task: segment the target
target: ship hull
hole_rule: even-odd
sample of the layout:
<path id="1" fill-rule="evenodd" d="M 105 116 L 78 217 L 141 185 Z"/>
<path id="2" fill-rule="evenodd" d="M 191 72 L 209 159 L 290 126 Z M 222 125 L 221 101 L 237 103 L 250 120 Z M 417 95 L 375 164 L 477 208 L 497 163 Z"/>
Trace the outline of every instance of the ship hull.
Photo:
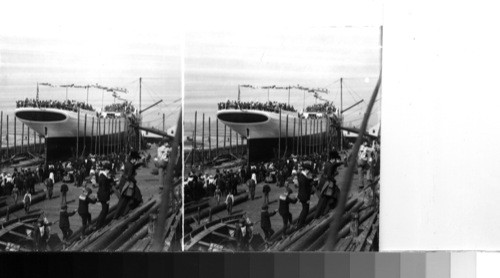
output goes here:
<path id="1" fill-rule="evenodd" d="M 232 109 L 230 110 L 222 110 L 217 113 L 217 116 L 220 121 L 242 136 L 248 139 L 249 155 L 250 161 L 258 161 L 281 157 L 285 155 L 297 154 L 301 155 L 322 152 L 326 145 L 326 137 L 328 130 L 328 121 L 326 118 L 308 119 L 299 118 L 297 113 L 283 112 L 280 117 L 279 113 L 256 110 L 240 110 Z"/>
<path id="2" fill-rule="evenodd" d="M 101 154 L 116 151 L 119 145 L 123 145 L 126 127 L 126 119 L 108 119 L 98 118 L 94 112 L 81 110 L 79 118 L 77 112 L 63 110 L 50 108 L 18 108 L 15 113 L 16 117 L 27 126 L 46 138 L 47 146 L 47 160 L 57 160 L 75 156 L 78 142 L 78 151 L 79 155 L 86 155 L 90 153 L 96 153 Z"/>

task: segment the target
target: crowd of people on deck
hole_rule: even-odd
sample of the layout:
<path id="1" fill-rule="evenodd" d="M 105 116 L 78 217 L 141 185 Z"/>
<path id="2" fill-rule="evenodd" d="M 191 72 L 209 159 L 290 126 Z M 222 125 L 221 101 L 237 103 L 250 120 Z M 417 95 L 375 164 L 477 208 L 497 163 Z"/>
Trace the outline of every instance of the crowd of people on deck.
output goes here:
<path id="1" fill-rule="evenodd" d="M 109 112 L 119 112 L 127 114 L 131 113 L 135 111 L 135 109 L 131 102 L 125 101 L 126 102 L 119 103 L 115 103 L 105 106 L 104 111 Z"/>
<path id="2" fill-rule="evenodd" d="M 282 217 L 283 227 L 283 236 L 306 225 L 306 220 L 309 212 L 311 196 L 316 195 L 318 200 L 313 218 L 320 218 L 336 206 L 340 193 L 340 186 L 336 179 L 340 167 L 347 166 L 352 154 L 346 153 L 340 154 L 336 149 L 320 154 L 314 154 L 303 156 L 292 155 L 288 158 L 252 164 L 249 168 L 245 165 L 237 169 L 216 170 L 215 174 L 211 173 L 198 173 L 190 172 L 185 181 L 185 203 L 196 202 L 205 197 L 214 198 L 217 204 L 225 202 L 228 214 L 232 214 L 235 197 L 246 191 L 249 195 L 249 199 L 254 200 L 257 183 L 262 185 L 263 204 L 261 208 L 260 219 L 251 219 L 245 214 L 237 225 L 240 232 L 247 231 L 250 237 L 242 235 L 236 236 L 239 250 L 248 250 L 254 223 L 260 222 L 261 227 L 265 240 L 269 240 L 275 232 L 271 224 L 271 217 L 277 214 Z M 371 205 L 378 206 L 378 177 L 380 173 L 380 147 L 374 140 L 370 147 L 366 141 L 359 151 L 357 164 L 359 179 L 359 191 L 366 195 L 366 200 L 370 200 Z M 282 192 L 279 196 L 277 209 L 270 210 L 269 193 L 274 190 L 278 190 Z M 296 224 L 292 225 L 292 215 L 289 208 L 298 203 L 302 206 Z M 240 191 L 242 186 L 245 191 Z"/>
<path id="3" fill-rule="evenodd" d="M 228 100 L 225 102 L 218 103 L 218 110 L 231 109 L 250 109 L 266 111 L 272 112 L 279 113 L 280 109 L 285 111 L 296 112 L 296 110 L 293 106 L 286 103 L 281 103 L 274 101 L 263 102 L 251 101 L 250 102 L 234 101 Z"/>
<path id="4" fill-rule="evenodd" d="M 337 112 L 336 111 L 336 109 L 333 103 L 331 102 L 323 102 L 325 103 L 316 104 L 309 106 L 305 108 L 305 112 L 310 112 L 325 113 L 329 114 Z"/>
<path id="5" fill-rule="evenodd" d="M 84 102 L 79 102 L 75 100 L 66 100 L 62 101 L 56 100 L 48 100 L 30 99 L 26 98 L 25 100 L 20 100 L 16 101 L 16 108 L 30 107 L 45 108 L 53 108 L 67 110 L 77 112 L 78 108 L 91 111 L 94 111 L 94 109 L 91 105 Z"/>

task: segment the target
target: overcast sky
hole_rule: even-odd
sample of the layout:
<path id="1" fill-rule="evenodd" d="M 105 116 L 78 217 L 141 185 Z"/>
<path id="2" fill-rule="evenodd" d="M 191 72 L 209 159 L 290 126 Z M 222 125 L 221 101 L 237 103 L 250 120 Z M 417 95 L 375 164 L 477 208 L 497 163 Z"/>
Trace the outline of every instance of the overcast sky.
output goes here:
<path id="1" fill-rule="evenodd" d="M 272 85 L 283 86 L 300 84 L 301 86 L 326 88 L 331 92 L 323 98 L 334 101 L 335 105 L 340 106 L 340 77 L 344 78 L 343 102 L 344 108 L 362 99 L 367 102 L 375 86 L 380 68 L 380 30 L 378 26 L 368 27 L 287 28 L 213 32 L 201 32 L 191 31 L 186 34 L 185 58 L 185 96 L 186 122 L 194 122 L 194 110 L 215 118 L 218 102 L 237 98 L 238 84 L 250 84 L 256 86 Z M 242 100 L 267 101 L 267 90 L 254 90 L 241 88 Z M 346 121 L 358 126 L 366 105 L 361 105 L 346 114 Z M 292 90 L 290 103 L 300 110 L 303 105 L 303 91 Z M 287 102 L 287 91 L 270 91 L 270 100 Z M 378 101 L 371 123 L 375 124 L 378 119 L 380 105 Z M 306 105 L 316 102 L 312 95 L 306 93 Z"/>
<path id="2" fill-rule="evenodd" d="M 126 34 L 119 32 L 73 33 L 65 33 L 66 29 L 62 30 L 62 36 L 55 30 L 40 34 L 29 32 L 5 32 L 0 35 L 0 109 L 9 113 L 15 106 L 15 100 L 27 97 L 35 98 L 37 82 L 46 82 L 54 84 L 72 84 L 85 85 L 97 83 L 109 87 L 122 87 L 128 89 L 128 93 L 120 96 L 133 102 L 135 106 L 139 106 L 139 78 L 143 77 L 142 96 L 142 109 L 157 101 L 163 100 L 163 103 L 144 113 L 144 125 L 158 127 L 162 125 L 162 113 L 166 114 L 166 129 L 175 123 L 181 106 L 181 36 L 176 32 L 131 32 Z M 61 88 L 40 87 L 40 98 L 53 99 L 65 99 L 66 90 Z M 90 89 L 90 103 L 100 108 L 102 101 L 102 90 Z M 70 89 L 68 98 L 85 101 L 87 92 L 83 89 Z M 104 105 L 114 102 L 110 92 L 104 92 Z"/>

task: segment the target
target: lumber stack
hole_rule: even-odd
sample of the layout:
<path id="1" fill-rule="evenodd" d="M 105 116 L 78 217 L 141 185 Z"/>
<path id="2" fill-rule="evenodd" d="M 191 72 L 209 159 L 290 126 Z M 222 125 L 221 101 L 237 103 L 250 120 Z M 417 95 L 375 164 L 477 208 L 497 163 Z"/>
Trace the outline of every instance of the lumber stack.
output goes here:
<path id="1" fill-rule="evenodd" d="M 151 231 L 148 229 L 150 224 L 150 215 L 157 213 L 160 203 L 158 198 L 152 198 L 134 210 L 116 220 L 109 219 L 109 223 L 100 229 L 95 231 L 82 239 L 75 239 L 64 251 L 85 251 L 89 252 L 102 251 L 108 252 L 119 251 L 145 251 L 149 249 L 151 242 Z M 164 228 L 164 237 L 165 241 L 169 241 L 167 246 L 163 249 L 166 251 L 173 251 L 172 247 L 177 245 L 170 242 L 176 239 L 175 234 L 181 220 L 180 210 L 176 210 L 175 213 L 169 212 L 167 222 Z M 110 212 L 108 218 L 112 217 L 114 213 Z"/>
<path id="2" fill-rule="evenodd" d="M 369 206 L 365 206 L 363 201 L 357 198 L 353 198 L 348 201 L 346 205 L 346 209 L 341 219 L 341 227 L 343 227 L 339 232 L 339 240 L 334 249 L 336 251 L 372 251 L 377 248 L 378 234 L 378 211 L 374 208 Z M 324 248 L 329 234 L 329 229 L 333 221 L 335 214 L 335 209 L 327 214 L 317 219 L 312 219 L 311 212 L 308 217 L 308 224 L 280 240 L 282 233 L 273 236 L 270 240 L 276 240 L 264 249 L 267 251 L 319 251 Z M 353 223 L 356 219 L 352 217 L 358 214 L 357 223 Z"/>

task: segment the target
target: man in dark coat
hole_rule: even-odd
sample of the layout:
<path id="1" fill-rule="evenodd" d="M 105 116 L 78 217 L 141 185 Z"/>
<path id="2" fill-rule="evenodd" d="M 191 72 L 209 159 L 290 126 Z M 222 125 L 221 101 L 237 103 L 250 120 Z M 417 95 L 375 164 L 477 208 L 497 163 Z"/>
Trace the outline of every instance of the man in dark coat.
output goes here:
<path id="1" fill-rule="evenodd" d="M 309 212 L 310 200 L 310 196 L 312 193 L 312 180 L 309 176 L 311 169 L 311 164 L 303 164 L 303 170 L 298 176 L 298 182 L 299 186 L 298 191 L 298 198 L 302 205 L 302 209 L 298 220 L 297 227 L 299 228 L 304 227 L 307 216 Z"/>
<path id="2" fill-rule="evenodd" d="M 335 150 L 330 153 L 330 160 L 325 163 L 324 168 L 323 174 L 320 181 L 318 189 L 320 192 L 320 196 L 315 215 L 315 219 L 323 215 L 328 204 L 332 201 L 331 207 L 335 207 L 338 196 L 340 192 L 336 183 L 335 177 L 337 172 L 338 167 L 343 164 L 340 160 L 340 155 Z"/>
<path id="3" fill-rule="evenodd" d="M 283 234 L 286 235 L 287 233 L 288 224 L 292 222 L 292 216 L 289 210 L 289 204 L 292 203 L 294 204 L 297 203 L 297 199 L 291 197 L 292 192 L 291 188 L 287 187 L 284 193 L 280 195 L 279 200 L 279 207 L 278 211 L 283 220 Z"/>
<path id="4" fill-rule="evenodd" d="M 239 222 L 236 226 L 236 228 L 234 236 L 237 241 L 238 252 L 239 251 L 249 251 L 250 241 L 252 237 L 252 233 L 250 225 L 246 222 L 244 218 L 241 218 Z"/>
<path id="5" fill-rule="evenodd" d="M 274 216 L 277 212 L 277 210 L 276 210 L 272 212 L 268 212 L 268 206 L 267 204 L 263 206 L 262 205 L 261 218 L 261 227 L 264 233 L 265 237 L 266 241 L 267 240 L 274 234 L 274 230 L 272 229 L 270 217 Z"/>
<path id="6" fill-rule="evenodd" d="M 89 188 L 84 188 L 83 193 L 79 196 L 79 200 L 78 213 L 80 216 L 82 220 L 82 236 L 86 235 L 87 227 L 91 221 L 91 215 L 89 211 L 89 204 L 94 204 L 98 201 L 97 200 L 90 197 L 92 190 Z"/>
<path id="7" fill-rule="evenodd" d="M 67 206 L 65 203 L 61 208 L 60 214 L 59 225 L 60 228 L 63 234 L 63 238 L 62 236 L 63 241 L 66 241 L 73 233 L 73 232 L 70 228 L 70 226 L 69 217 L 74 215 L 77 211 L 76 209 L 73 211 L 68 213 L 67 210 Z"/>
<path id="8" fill-rule="evenodd" d="M 136 174 L 136 170 L 142 165 L 142 161 L 140 161 L 140 154 L 136 151 L 131 151 L 127 161 L 125 164 L 124 171 L 120 180 L 119 186 L 119 190 L 121 193 L 114 219 L 116 219 L 125 214 L 131 209 L 132 209 L 138 204 L 142 201 L 142 196 L 139 189 L 136 184 L 138 183 L 135 179 Z M 130 190 L 129 192 L 124 186 L 126 182 L 129 182 L 129 186 L 132 186 L 132 194 L 129 194 Z"/>
<path id="9" fill-rule="evenodd" d="M 106 164 L 103 171 L 101 171 L 99 177 L 98 181 L 99 187 L 97 194 L 98 201 L 101 203 L 101 211 L 98 217 L 97 222 L 97 229 L 101 228 L 104 224 L 107 215 L 109 210 L 110 196 L 112 192 L 112 179 L 108 177 L 111 166 L 110 164 Z"/>
<path id="10" fill-rule="evenodd" d="M 268 205 L 269 203 L 269 194 L 271 190 L 271 188 L 268 184 L 264 184 L 263 188 L 264 200 L 264 205 Z"/>
<path id="11" fill-rule="evenodd" d="M 67 201 L 66 196 L 69 189 L 67 184 L 63 183 L 61 186 L 60 190 L 61 194 L 61 206 L 62 206 L 66 205 Z"/>

